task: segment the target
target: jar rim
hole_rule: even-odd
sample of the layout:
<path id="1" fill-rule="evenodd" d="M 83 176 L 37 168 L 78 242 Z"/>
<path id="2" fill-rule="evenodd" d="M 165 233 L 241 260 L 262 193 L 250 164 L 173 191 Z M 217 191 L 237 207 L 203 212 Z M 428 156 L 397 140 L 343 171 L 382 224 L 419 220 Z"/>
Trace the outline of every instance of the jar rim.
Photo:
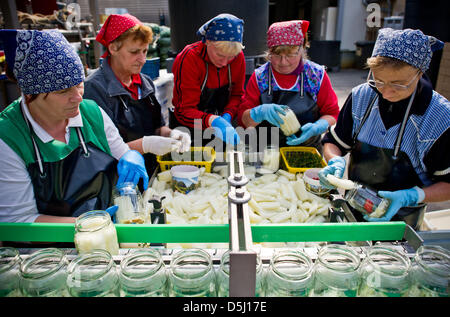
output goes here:
<path id="1" fill-rule="evenodd" d="M 123 258 L 120 264 L 121 269 L 119 273 L 130 278 L 138 278 L 148 276 L 153 274 L 161 269 L 164 265 L 161 255 L 158 251 L 151 249 L 144 249 L 140 250 L 136 250 L 131 253 Z M 143 271 L 145 272 L 137 273 L 133 272 L 132 275 L 128 270 L 129 266 L 138 260 L 143 258 L 151 260 L 154 260 L 155 265 L 149 270 Z"/>
<path id="2" fill-rule="evenodd" d="M 232 251 L 228 250 L 225 252 L 224 252 L 221 258 L 220 264 L 220 268 L 228 277 L 229 275 L 229 261 L 230 252 Z M 262 262 L 260 256 L 258 252 L 256 252 L 257 257 L 256 258 L 256 272 L 259 272 L 262 268 Z"/>
<path id="3" fill-rule="evenodd" d="M 99 249 L 94 249 L 91 251 L 86 253 L 82 253 L 72 260 L 68 266 L 67 270 L 68 276 L 74 275 L 79 277 L 81 281 L 85 281 L 82 274 L 75 269 L 82 265 L 86 265 L 85 261 L 88 263 L 93 260 L 105 260 L 105 267 L 97 272 L 96 274 L 89 277 L 89 280 L 99 279 L 109 272 L 114 264 L 113 258 L 109 252 L 105 250 Z"/>
<path id="4" fill-rule="evenodd" d="M 0 273 L 6 272 L 17 264 L 20 263 L 21 259 L 19 252 L 16 248 L 10 247 L 0 247 Z"/>
<path id="5" fill-rule="evenodd" d="M 445 249 L 439 246 L 435 245 L 423 245 L 417 250 L 414 259 L 424 270 L 430 271 L 435 274 L 449 278 L 450 276 L 450 253 Z M 425 257 L 431 254 L 434 258 L 438 258 L 444 260 L 446 269 L 436 266 L 431 266 L 427 264 L 428 262 Z"/>
<path id="6" fill-rule="evenodd" d="M 331 270 L 343 272 L 349 272 L 357 270 L 360 266 L 361 262 L 361 259 L 358 253 L 352 248 L 346 245 L 332 244 L 321 247 L 319 251 L 318 256 L 318 260 L 320 264 L 327 268 Z M 346 262 L 349 266 L 336 265 L 335 262 L 330 262 L 324 257 L 328 255 L 337 255 L 350 261 Z"/>
<path id="7" fill-rule="evenodd" d="M 86 212 L 77 217 L 75 221 L 75 229 L 80 232 L 94 232 L 100 230 L 104 228 L 111 223 L 111 220 L 110 216 L 106 211 L 102 210 L 91 210 L 93 211 Z M 94 217 L 103 218 L 104 222 L 99 225 L 98 227 L 90 228 L 82 228 L 84 227 L 82 225 L 84 221 L 94 218 Z"/>
<path id="8" fill-rule="evenodd" d="M 407 275 L 411 264 L 410 260 L 405 253 L 398 250 L 392 247 L 388 246 L 375 245 L 370 248 L 367 253 L 367 258 L 370 264 L 377 268 L 381 272 L 390 274 L 398 276 Z M 375 261 L 374 256 L 376 255 L 383 255 L 389 258 L 393 259 L 401 265 L 403 269 L 397 273 L 395 272 L 389 271 L 384 268 L 384 266 L 380 265 Z"/>
<path id="9" fill-rule="evenodd" d="M 211 256 L 207 252 L 202 249 L 185 249 L 176 253 L 172 258 L 170 262 L 170 272 L 175 276 L 179 276 L 176 265 L 182 264 L 185 259 L 190 257 L 193 258 L 197 257 L 199 261 L 198 263 L 205 263 L 204 268 L 196 273 L 191 275 L 189 279 L 195 279 L 203 276 L 212 270 L 212 263 Z"/>
<path id="10" fill-rule="evenodd" d="M 62 251 L 56 248 L 46 248 L 35 251 L 28 257 L 21 262 L 20 269 L 21 275 L 25 278 L 30 278 L 36 279 L 44 277 L 52 274 L 60 270 L 64 266 L 68 263 L 66 256 Z M 35 264 L 43 259 L 48 256 L 52 256 L 52 259 L 56 259 L 58 261 L 51 261 L 57 265 L 53 265 L 50 269 L 45 271 L 37 272 L 33 269 L 32 269 Z"/>
<path id="11" fill-rule="evenodd" d="M 279 277 L 285 279 L 302 280 L 306 277 L 310 276 L 312 274 L 313 268 L 312 260 L 305 254 L 303 252 L 295 250 L 281 250 L 274 254 L 270 260 L 269 268 Z M 286 256 L 299 259 L 301 261 L 306 264 L 307 269 L 304 273 L 300 274 L 290 274 L 282 271 L 274 265 L 281 257 L 286 257 Z M 290 258 L 287 262 L 293 262 Z"/>

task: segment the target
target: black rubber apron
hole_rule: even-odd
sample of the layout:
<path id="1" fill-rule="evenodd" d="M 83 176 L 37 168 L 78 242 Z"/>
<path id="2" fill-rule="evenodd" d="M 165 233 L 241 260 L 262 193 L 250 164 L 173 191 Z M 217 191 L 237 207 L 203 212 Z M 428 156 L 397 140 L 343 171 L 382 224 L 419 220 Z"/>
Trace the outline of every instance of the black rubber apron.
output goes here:
<path id="1" fill-rule="evenodd" d="M 119 95 L 118 97 L 121 101 L 119 106 L 114 113 L 115 115 L 114 122 L 115 122 L 121 136 L 126 143 L 146 136 L 155 135 L 157 130 L 161 125 L 161 110 L 158 102 L 152 94 L 144 98 L 140 99 L 141 91 L 139 87 L 139 99 L 137 100 L 127 96 L 127 102 L 125 102 L 124 97 Z M 151 153 L 147 153 L 142 156 L 144 156 L 147 172 L 150 175 L 154 170 L 156 166 L 156 156 Z"/>
<path id="2" fill-rule="evenodd" d="M 112 199 L 112 191 L 117 179 L 117 160 L 90 143 L 85 144 L 80 127 L 75 128 L 81 144 L 65 158 L 56 162 L 43 162 L 39 149 L 33 135 L 34 132 L 25 115 L 23 115 L 30 129 L 30 134 L 36 157 L 36 161 L 28 166 L 27 170 L 30 176 L 39 213 L 47 215 L 60 216 L 71 216 L 76 217 L 85 212 L 93 210 L 104 210 L 109 207 Z"/>
<path id="3" fill-rule="evenodd" d="M 357 140 L 360 131 L 368 117 L 378 96 L 374 97 L 365 113 L 360 126 L 353 136 L 353 146 L 351 153 L 348 173 L 351 180 L 359 182 L 372 188 L 376 191 L 381 190 L 390 191 L 394 191 L 417 186 L 421 187 L 423 184 L 414 169 L 409 158 L 404 152 L 400 151 L 400 147 L 412 103 L 416 92 L 415 91 L 411 97 L 396 139 L 394 149 L 387 149 L 379 148 Z M 392 221 L 403 221 L 416 230 L 420 228 L 426 208 L 426 204 L 419 204 L 418 206 L 401 208 L 398 212 L 392 219 Z M 360 212 L 353 210 L 355 217 L 359 221 L 364 221 Z"/>
<path id="4" fill-rule="evenodd" d="M 206 85 L 208 77 L 208 64 L 205 60 L 206 70 L 206 74 L 201 87 L 201 92 L 199 104 L 196 106 L 199 110 L 209 114 L 212 114 L 220 116 L 223 112 L 225 107 L 228 103 L 231 95 L 232 87 L 231 68 L 229 63 L 228 66 L 228 85 L 224 85 L 217 88 L 207 88 Z M 175 110 L 172 108 L 169 112 L 169 116 L 170 128 L 173 129 L 180 126 L 183 126 L 176 118 L 173 112 Z M 206 145 L 212 139 L 206 139 L 202 138 L 202 146 Z M 188 127 L 192 139 L 194 139 L 194 128 Z"/>
<path id="5" fill-rule="evenodd" d="M 320 118 L 319 107 L 309 93 L 304 93 L 304 75 L 302 72 L 299 79 L 301 80 L 300 87 L 300 93 L 292 91 L 280 90 L 273 91 L 272 82 L 272 76 L 273 76 L 271 67 L 269 67 L 269 78 L 268 82 L 269 84 L 268 89 L 261 94 L 261 104 L 274 103 L 274 104 L 287 105 L 294 113 L 302 126 L 307 123 L 312 123 L 316 121 Z M 319 135 L 311 138 L 299 146 L 305 146 L 314 147 L 318 149 L 321 154 L 322 152 L 321 136 Z M 270 128 L 275 126 L 266 121 L 262 121 L 258 126 L 258 128 L 262 127 L 266 128 L 267 134 L 267 144 L 271 144 L 271 133 Z M 290 146 L 286 144 L 287 138 L 279 128 L 279 147 Z M 258 137 L 262 137 L 263 133 L 258 133 Z M 298 138 L 300 131 L 295 134 Z"/>

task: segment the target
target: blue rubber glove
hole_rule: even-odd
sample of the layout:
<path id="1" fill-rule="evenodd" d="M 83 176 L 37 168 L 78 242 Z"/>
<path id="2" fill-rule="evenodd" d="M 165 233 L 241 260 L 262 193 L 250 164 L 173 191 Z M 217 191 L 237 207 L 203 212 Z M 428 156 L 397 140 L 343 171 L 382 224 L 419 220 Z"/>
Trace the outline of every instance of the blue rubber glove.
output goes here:
<path id="1" fill-rule="evenodd" d="M 223 118 L 231 124 L 232 117 L 231 116 L 229 113 L 223 113 L 221 117 Z"/>
<path id="2" fill-rule="evenodd" d="M 423 201 L 425 197 L 424 191 L 420 188 L 416 186 L 412 188 L 403 190 L 393 191 L 379 191 L 378 195 L 391 201 L 387 211 L 382 217 L 378 218 L 374 218 L 364 215 L 364 218 L 366 221 L 377 222 L 389 221 L 396 215 L 400 208 L 410 206 L 415 206 L 419 203 Z"/>
<path id="3" fill-rule="evenodd" d="M 131 182 L 136 186 L 140 178 L 144 179 L 143 180 L 143 186 L 145 191 L 148 187 L 149 178 L 146 170 L 144 157 L 138 152 L 134 150 L 130 150 L 121 157 L 117 166 L 119 178 L 117 184 L 118 185 L 127 182 Z"/>
<path id="4" fill-rule="evenodd" d="M 308 123 L 304 125 L 301 128 L 301 132 L 302 130 L 300 137 L 297 138 L 294 134 L 288 137 L 287 138 L 287 144 L 290 145 L 298 145 L 303 143 L 313 136 L 315 136 L 319 135 L 323 133 L 328 129 L 329 125 L 328 121 L 327 121 L 323 119 L 320 119 L 313 123 Z"/>
<path id="5" fill-rule="evenodd" d="M 279 127 L 284 122 L 279 115 L 280 113 L 284 115 L 286 114 L 284 109 L 286 106 L 275 104 L 263 104 L 258 106 L 251 109 L 250 114 L 252 120 L 258 123 L 262 122 L 264 119 L 273 125 Z"/>
<path id="6" fill-rule="evenodd" d="M 119 205 L 114 205 L 110 207 L 105 210 L 108 214 L 109 213 L 112 218 L 113 223 L 116 223 L 116 219 L 115 215 L 119 207 L 117 206 Z"/>
<path id="7" fill-rule="evenodd" d="M 236 145 L 240 143 L 240 139 L 238 134 L 232 125 L 225 119 L 221 117 L 217 117 L 212 121 L 211 125 L 214 129 L 215 133 L 215 135 L 224 141 L 228 144 Z"/>
<path id="8" fill-rule="evenodd" d="M 335 177 L 342 178 L 345 171 L 346 163 L 345 159 L 340 156 L 336 156 L 334 157 L 328 161 L 328 165 L 321 170 L 318 173 L 321 186 L 330 189 L 335 189 L 336 187 L 328 182 L 326 178 L 327 175 L 330 174 L 334 175 Z"/>

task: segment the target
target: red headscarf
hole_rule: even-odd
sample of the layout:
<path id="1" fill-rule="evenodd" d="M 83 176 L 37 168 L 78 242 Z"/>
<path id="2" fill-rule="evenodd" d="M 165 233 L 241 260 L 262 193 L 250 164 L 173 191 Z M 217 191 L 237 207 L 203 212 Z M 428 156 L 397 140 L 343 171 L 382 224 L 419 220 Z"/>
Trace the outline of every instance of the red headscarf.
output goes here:
<path id="1" fill-rule="evenodd" d="M 105 47 L 107 48 L 110 43 L 116 39 L 127 30 L 136 25 L 141 25 L 142 23 L 139 19 L 129 14 L 125 14 L 121 15 L 111 14 L 107 19 L 103 25 L 96 38 L 97 41 Z M 107 56 L 109 52 L 105 52 L 102 56 L 103 58 Z"/>
<path id="2" fill-rule="evenodd" d="M 269 27 L 267 34 L 267 43 L 269 48 L 274 46 L 287 45 L 295 45 L 302 46 L 310 23 L 311 22 L 304 20 L 294 20 L 290 21 L 286 21 L 274 23 Z"/>

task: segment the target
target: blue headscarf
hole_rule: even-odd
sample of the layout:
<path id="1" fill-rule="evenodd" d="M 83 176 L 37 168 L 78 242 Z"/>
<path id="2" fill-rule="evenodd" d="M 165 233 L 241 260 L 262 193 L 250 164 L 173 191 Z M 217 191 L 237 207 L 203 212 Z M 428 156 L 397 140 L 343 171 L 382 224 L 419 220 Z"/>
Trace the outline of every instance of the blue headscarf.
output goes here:
<path id="1" fill-rule="evenodd" d="M 83 66 L 79 57 L 74 49 L 60 32 L 51 30 L 47 31 L 27 30 L 1 30 L 0 35 L 5 51 L 5 58 L 9 68 L 12 70 L 19 86 L 23 94 L 36 94 L 52 92 L 72 87 L 77 85 L 85 79 Z"/>
<path id="2" fill-rule="evenodd" d="M 197 34 L 202 37 L 202 42 L 205 42 L 206 40 L 217 41 L 227 41 L 238 42 L 242 43 L 243 33 L 243 26 L 244 22 L 240 19 L 235 16 L 230 14 L 225 13 L 219 15 L 212 19 L 207 22 L 198 29 Z"/>
<path id="3" fill-rule="evenodd" d="M 379 29 L 378 36 L 372 53 L 372 57 L 379 56 L 383 56 L 397 59 L 405 62 L 419 69 L 424 73 L 429 67 L 432 56 L 432 52 L 443 48 L 444 44 L 443 42 L 433 37 L 425 35 L 419 30 L 406 29 L 404 30 L 396 30 L 389 28 Z"/>

